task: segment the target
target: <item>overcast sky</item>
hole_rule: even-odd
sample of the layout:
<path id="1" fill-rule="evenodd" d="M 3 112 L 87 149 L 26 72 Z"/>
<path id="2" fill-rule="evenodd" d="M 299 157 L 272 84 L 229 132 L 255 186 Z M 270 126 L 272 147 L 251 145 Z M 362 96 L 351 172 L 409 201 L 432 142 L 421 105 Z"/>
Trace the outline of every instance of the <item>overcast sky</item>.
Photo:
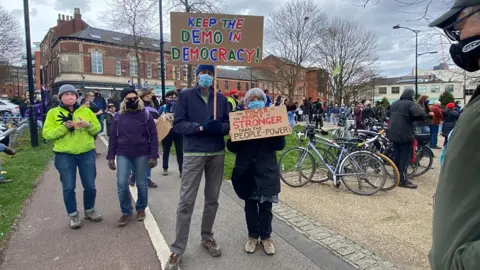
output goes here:
<path id="1" fill-rule="evenodd" d="M 431 34 L 432 30 L 427 27 L 428 20 L 446 10 L 442 0 L 433 0 L 433 4 L 430 6 L 427 18 L 420 19 L 426 7 L 422 4 L 407 7 L 403 7 L 394 0 L 374 0 L 365 7 L 361 6 L 365 0 L 314 0 L 329 16 L 339 16 L 353 19 L 377 35 L 379 60 L 377 69 L 382 76 L 397 76 L 409 74 L 414 67 L 415 45 L 414 33 L 403 29 L 393 30 L 392 26 L 398 24 L 423 31 L 419 36 L 419 53 L 427 51 L 438 51 L 437 55 L 426 55 L 419 57 L 419 69 L 430 69 L 442 60 L 441 40 L 440 36 Z M 82 17 L 89 25 L 100 28 L 105 27 L 100 19 L 107 9 L 104 0 L 30 0 L 30 14 L 31 36 L 32 42 L 41 41 L 50 27 L 55 26 L 58 14 L 73 15 L 73 10 L 76 6 L 81 9 Z M 224 0 L 227 4 L 227 13 L 239 13 L 266 16 L 279 7 L 279 3 L 288 0 Z M 12 13 L 23 25 L 24 21 L 23 14 L 23 1 L 17 0 L 0 0 L 4 7 Z M 444 57 L 448 58 L 449 45 L 443 44 Z M 169 32 L 167 23 L 164 32 Z M 407 2 L 416 0 L 403 0 Z M 166 23 L 167 18 L 163 18 Z"/>

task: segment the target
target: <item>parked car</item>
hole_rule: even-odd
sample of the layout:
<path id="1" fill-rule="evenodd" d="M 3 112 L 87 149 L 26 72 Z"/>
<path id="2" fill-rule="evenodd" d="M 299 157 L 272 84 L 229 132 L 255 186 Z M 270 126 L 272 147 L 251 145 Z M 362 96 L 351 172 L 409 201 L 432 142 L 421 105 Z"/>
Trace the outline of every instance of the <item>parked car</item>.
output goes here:
<path id="1" fill-rule="evenodd" d="M 13 103 L 8 100 L 0 100 L 0 111 L 9 111 L 11 114 L 16 115 L 20 113 L 20 111 L 19 106 Z"/>

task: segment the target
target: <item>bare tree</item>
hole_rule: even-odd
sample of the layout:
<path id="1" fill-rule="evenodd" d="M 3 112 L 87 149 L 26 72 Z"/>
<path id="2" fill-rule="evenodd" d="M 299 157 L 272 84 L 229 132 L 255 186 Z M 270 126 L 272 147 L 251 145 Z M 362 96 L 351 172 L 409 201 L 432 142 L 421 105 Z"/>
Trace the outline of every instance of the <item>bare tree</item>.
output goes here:
<path id="1" fill-rule="evenodd" d="M 158 1 L 152 0 L 106 0 L 108 8 L 105 16 L 101 19 L 107 23 L 108 27 L 116 31 L 120 31 L 128 34 L 132 37 L 121 41 L 133 48 L 137 65 L 137 82 L 140 87 L 141 84 L 141 65 L 139 56 L 142 49 L 141 43 L 145 42 L 147 38 L 153 35 L 155 29 L 158 25 L 156 18 L 158 18 L 157 9 Z"/>
<path id="2" fill-rule="evenodd" d="M 22 54 L 24 50 L 24 44 L 22 32 L 22 28 L 17 20 L 0 4 L 0 62 L 4 64 L 13 64 L 18 63 L 21 59 Z M 0 77 L 8 75 L 8 71 L 0 73 Z M 2 70 L 6 70 L 3 67 Z"/>
<path id="3" fill-rule="evenodd" d="M 190 13 L 218 13 L 222 11 L 225 6 L 224 0 L 167 0 L 167 12 L 174 11 L 178 11 Z M 193 72 L 192 65 L 188 63 L 187 70 L 188 75 L 187 78 L 187 87 L 192 87 L 193 76 Z"/>
<path id="4" fill-rule="evenodd" d="M 336 102 L 342 103 L 345 90 L 347 86 L 358 85 L 364 81 L 369 79 L 369 77 L 374 75 L 373 67 L 378 58 L 375 53 L 376 49 L 376 38 L 373 32 L 364 29 L 361 25 L 354 21 L 338 18 L 334 18 L 331 22 L 329 27 L 324 31 L 323 37 L 321 43 L 317 45 L 315 50 L 318 64 L 329 72 L 329 88 Z"/>
<path id="5" fill-rule="evenodd" d="M 266 61 L 262 68 L 264 75 L 268 80 L 277 82 L 279 91 L 290 99 L 294 97 L 295 91 L 298 87 L 303 87 L 298 85 L 302 80 L 305 70 L 313 61 L 312 53 L 315 46 L 321 42 L 321 33 L 327 21 L 326 16 L 314 2 L 313 0 L 293 0 L 280 7 L 280 9 L 272 13 L 267 17 L 265 33 L 266 52 L 276 57 L 273 61 Z"/>

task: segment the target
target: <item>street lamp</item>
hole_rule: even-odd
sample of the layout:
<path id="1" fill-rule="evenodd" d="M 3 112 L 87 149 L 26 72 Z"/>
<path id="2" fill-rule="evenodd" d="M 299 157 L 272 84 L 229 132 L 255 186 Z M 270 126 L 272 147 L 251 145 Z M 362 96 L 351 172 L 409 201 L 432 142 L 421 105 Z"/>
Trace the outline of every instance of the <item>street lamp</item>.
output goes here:
<path id="1" fill-rule="evenodd" d="M 415 99 L 418 95 L 418 53 L 418 33 L 420 32 L 419 30 L 415 30 L 410 28 L 401 26 L 398 24 L 394 26 L 393 25 L 393 29 L 406 29 L 411 31 L 415 33 L 415 75 Z"/>

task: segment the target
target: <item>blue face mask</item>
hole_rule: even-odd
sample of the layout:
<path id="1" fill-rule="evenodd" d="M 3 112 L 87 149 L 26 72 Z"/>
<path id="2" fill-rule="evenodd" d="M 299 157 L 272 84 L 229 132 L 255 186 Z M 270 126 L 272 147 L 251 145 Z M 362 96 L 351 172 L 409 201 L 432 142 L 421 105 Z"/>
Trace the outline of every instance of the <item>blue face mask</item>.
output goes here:
<path id="1" fill-rule="evenodd" d="M 258 100 L 253 100 L 255 101 L 250 101 L 248 104 L 248 109 L 257 109 L 264 108 L 265 106 L 265 102 Z"/>
<path id="2" fill-rule="evenodd" d="M 201 87 L 206 88 L 211 86 L 213 81 L 213 77 L 207 74 L 202 74 L 198 76 L 199 78 L 198 83 Z"/>

